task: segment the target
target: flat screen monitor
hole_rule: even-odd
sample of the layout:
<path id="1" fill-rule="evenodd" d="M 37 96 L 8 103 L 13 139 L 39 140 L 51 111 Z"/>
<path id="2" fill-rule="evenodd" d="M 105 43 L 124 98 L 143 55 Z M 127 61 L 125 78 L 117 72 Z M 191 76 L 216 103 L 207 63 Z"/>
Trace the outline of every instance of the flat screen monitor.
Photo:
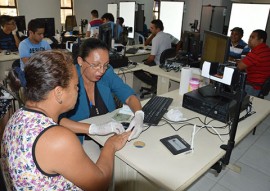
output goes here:
<path id="1" fill-rule="evenodd" d="M 228 36 L 218 33 L 210 31 L 204 31 L 203 45 L 202 50 L 202 56 L 201 60 L 204 62 L 205 61 L 221 63 L 225 63 L 228 59 L 229 51 L 229 43 L 230 39 Z"/>
<path id="2" fill-rule="evenodd" d="M 200 37 L 200 33 L 198 32 L 184 31 L 182 38 L 183 42 L 183 50 L 191 57 L 195 60 L 198 60 L 198 58 L 201 52 L 201 46 Z"/>
<path id="3" fill-rule="evenodd" d="M 26 32 L 26 27 L 25 16 L 14 16 L 14 19 L 16 23 L 18 31 L 22 32 L 23 34 L 25 30 Z"/>
<path id="4" fill-rule="evenodd" d="M 112 35 L 113 35 L 112 23 L 110 22 L 106 22 L 108 23 L 105 23 L 99 26 L 99 39 L 105 43 L 106 43 L 109 49 L 111 48 Z"/>
<path id="5" fill-rule="evenodd" d="M 44 23 L 45 27 L 44 37 L 49 38 L 55 36 L 55 22 L 54 18 L 39 18 L 37 19 Z"/>

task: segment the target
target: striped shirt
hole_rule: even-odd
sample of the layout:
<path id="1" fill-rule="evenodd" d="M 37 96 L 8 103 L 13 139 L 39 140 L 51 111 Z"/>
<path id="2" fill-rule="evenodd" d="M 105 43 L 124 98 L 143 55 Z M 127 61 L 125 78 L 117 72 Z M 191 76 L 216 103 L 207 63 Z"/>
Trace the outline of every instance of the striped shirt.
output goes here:
<path id="1" fill-rule="evenodd" d="M 247 83 L 252 84 L 253 88 L 258 90 L 262 88 L 261 87 L 255 84 L 263 84 L 266 79 L 270 77 L 270 48 L 264 43 L 262 43 L 254 48 L 248 53 L 246 57 L 242 59 L 242 61 L 247 67 L 246 72 L 247 70 Z"/>
<path id="2" fill-rule="evenodd" d="M 248 48 L 247 42 L 246 44 L 243 40 L 240 40 L 238 44 L 235 47 L 230 41 L 230 51 L 229 56 L 235 59 L 241 59 L 241 55 L 246 55 L 250 50 L 249 46 Z"/>

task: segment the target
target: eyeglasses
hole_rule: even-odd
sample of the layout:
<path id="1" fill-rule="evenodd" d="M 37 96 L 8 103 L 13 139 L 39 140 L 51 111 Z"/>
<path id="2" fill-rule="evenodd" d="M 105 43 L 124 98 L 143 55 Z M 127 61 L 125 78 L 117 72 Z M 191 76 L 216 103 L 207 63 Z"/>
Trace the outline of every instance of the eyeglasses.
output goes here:
<path id="1" fill-rule="evenodd" d="M 105 71 L 109 68 L 109 64 L 99 65 L 101 64 L 90 64 L 88 61 L 84 60 L 89 66 L 95 70 L 98 70 L 103 69 L 101 70 Z"/>

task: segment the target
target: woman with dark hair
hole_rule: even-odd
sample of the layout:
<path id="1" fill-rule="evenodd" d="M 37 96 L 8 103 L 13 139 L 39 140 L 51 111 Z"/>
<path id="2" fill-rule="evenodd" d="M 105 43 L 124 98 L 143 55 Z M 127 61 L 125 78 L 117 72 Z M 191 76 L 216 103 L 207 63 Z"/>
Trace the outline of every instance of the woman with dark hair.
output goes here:
<path id="1" fill-rule="evenodd" d="M 110 137 L 105 144 L 102 150 L 99 158 L 96 164 L 91 161 L 84 151 L 74 132 L 67 128 L 58 124 L 58 119 L 60 114 L 74 108 L 77 100 L 78 92 L 78 76 L 70 55 L 65 52 L 57 50 L 49 50 L 36 53 L 31 57 L 25 68 L 26 87 L 24 88 L 25 106 L 18 110 L 11 118 L 6 126 L 2 142 L 1 153 L 2 162 L 1 166 L 11 190 L 106 190 L 112 177 L 115 152 L 121 149 L 125 144 L 130 133 L 124 133 Z"/>
<path id="2" fill-rule="evenodd" d="M 143 130 L 143 126 L 144 112 L 140 109 L 142 109 L 140 102 L 136 96 L 134 91 L 120 78 L 114 73 L 113 69 L 109 64 L 109 52 L 106 44 L 99 40 L 94 38 L 89 38 L 84 41 L 80 48 L 79 55 L 77 61 L 76 67 L 79 78 L 79 94 L 77 103 L 74 109 L 67 113 L 66 118 L 60 119 L 60 124 L 68 127 L 80 133 L 89 134 L 95 134 L 100 135 L 118 131 L 115 127 L 115 123 L 109 123 L 110 129 L 106 123 L 106 128 L 97 127 L 93 123 L 89 128 L 89 125 L 80 123 L 73 121 L 80 121 L 91 117 L 108 113 L 113 111 L 117 108 L 113 97 L 115 96 L 123 103 L 127 104 L 135 114 L 127 131 L 130 131 L 134 126 L 134 128 L 128 140 L 131 140 L 137 138 Z M 82 137 L 80 137 L 82 142 Z"/>

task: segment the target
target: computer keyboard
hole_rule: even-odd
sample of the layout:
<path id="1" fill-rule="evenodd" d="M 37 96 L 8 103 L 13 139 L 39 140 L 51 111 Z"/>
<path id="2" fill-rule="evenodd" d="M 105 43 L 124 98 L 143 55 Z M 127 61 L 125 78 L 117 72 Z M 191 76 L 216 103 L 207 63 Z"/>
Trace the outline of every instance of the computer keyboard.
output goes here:
<path id="1" fill-rule="evenodd" d="M 126 49 L 126 54 L 136 54 L 138 52 L 138 48 L 133 48 L 135 47 L 131 48 L 130 47 L 127 51 Z"/>
<path id="2" fill-rule="evenodd" d="M 157 125 L 163 116 L 166 112 L 173 100 L 172 98 L 156 96 L 154 97 L 153 97 L 144 105 L 142 109 L 144 112 L 144 123 L 150 125 Z"/>

